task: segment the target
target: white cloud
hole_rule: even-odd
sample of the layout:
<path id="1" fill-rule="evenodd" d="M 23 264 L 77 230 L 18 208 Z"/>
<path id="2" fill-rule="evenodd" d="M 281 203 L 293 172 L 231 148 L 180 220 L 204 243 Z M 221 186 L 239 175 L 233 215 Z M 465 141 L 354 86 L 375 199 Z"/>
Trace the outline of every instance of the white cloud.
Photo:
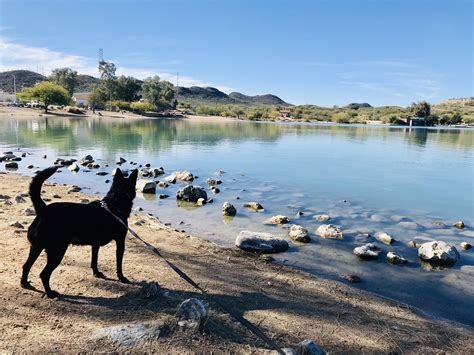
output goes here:
<path id="1" fill-rule="evenodd" d="M 93 58 L 55 51 L 42 47 L 33 47 L 15 43 L 7 39 L 0 37 L 0 72 L 11 70 L 23 69 L 35 71 L 45 75 L 49 75 L 53 69 L 65 67 L 71 68 L 82 74 L 86 74 L 98 77 L 97 61 Z M 118 75 L 127 75 L 142 79 L 156 75 L 163 79 L 176 83 L 176 74 L 156 71 L 152 68 L 138 68 L 122 67 L 117 59 L 116 63 Z M 184 87 L 195 86 L 213 86 L 223 91 L 228 92 L 234 91 L 231 87 L 217 85 L 187 76 L 179 76 L 179 85 Z"/>

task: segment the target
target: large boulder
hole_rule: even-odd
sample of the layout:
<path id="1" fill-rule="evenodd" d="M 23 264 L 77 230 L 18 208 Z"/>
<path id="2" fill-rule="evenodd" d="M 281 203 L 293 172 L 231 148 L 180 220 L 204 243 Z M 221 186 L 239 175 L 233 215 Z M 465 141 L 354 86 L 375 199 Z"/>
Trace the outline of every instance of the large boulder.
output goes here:
<path id="1" fill-rule="evenodd" d="M 149 193 L 153 194 L 156 193 L 156 187 L 157 185 L 155 181 L 144 179 L 139 179 L 136 183 L 136 189 L 140 192 L 145 193 Z"/>
<path id="2" fill-rule="evenodd" d="M 459 253 L 455 247 L 448 244 L 442 241 L 434 241 L 421 244 L 418 250 L 418 255 L 421 260 L 434 264 L 441 265 L 453 265 L 460 257 Z"/>
<path id="3" fill-rule="evenodd" d="M 289 236 L 290 238 L 295 241 L 304 243 L 308 243 L 310 242 L 310 238 L 307 229 L 299 225 L 293 225 L 290 227 Z"/>
<path id="4" fill-rule="evenodd" d="M 235 243 L 237 247 L 243 250 L 252 252 L 271 253 L 283 252 L 287 250 L 289 246 L 287 241 L 281 238 L 274 237 L 272 234 L 259 232 L 245 231 L 241 231 L 237 237 Z"/>
<path id="5" fill-rule="evenodd" d="M 342 228 L 339 226 L 331 224 L 324 224 L 320 226 L 316 229 L 316 234 L 324 238 L 333 239 L 343 239 L 343 237 Z"/>
<path id="6" fill-rule="evenodd" d="M 191 202 L 196 202 L 201 198 L 207 200 L 207 194 L 205 190 L 198 186 L 192 185 L 188 185 L 176 191 L 176 199 Z"/>
<path id="7" fill-rule="evenodd" d="M 367 243 L 367 244 L 357 247 L 353 249 L 353 253 L 360 258 L 364 260 L 372 260 L 377 259 L 381 251 L 381 249 L 371 243 Z"/>

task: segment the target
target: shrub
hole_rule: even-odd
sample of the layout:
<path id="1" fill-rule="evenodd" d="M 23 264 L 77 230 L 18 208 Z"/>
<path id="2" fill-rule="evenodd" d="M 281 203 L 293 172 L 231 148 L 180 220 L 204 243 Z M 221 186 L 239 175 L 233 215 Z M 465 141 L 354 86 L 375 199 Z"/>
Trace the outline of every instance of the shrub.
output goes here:
<path id="1" fill-rule="evenodd" d="M 132 102 L 130 105 L 131 109 L 136 112 L 141 114 L 142 113 L 149 111 L 156 111 L 156 107 L 152 104 L 150 102 L 144 101 L 140 101 L 142 102 Z"/>

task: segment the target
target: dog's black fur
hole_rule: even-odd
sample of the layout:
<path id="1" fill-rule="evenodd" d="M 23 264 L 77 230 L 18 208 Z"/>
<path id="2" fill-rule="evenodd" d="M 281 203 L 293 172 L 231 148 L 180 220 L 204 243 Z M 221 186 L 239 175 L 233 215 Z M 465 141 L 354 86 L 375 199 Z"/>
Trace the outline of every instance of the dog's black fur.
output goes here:
<path id="1" fill-rule="evenodd" d="M 29 191 L 37 216 L 28 229 L 28 238 L 31 245 L 28 258 L 23 267 L 21 286 L 25 288 L 32 288 L 28 280 L 29 271 L 40 254 L 44 249 L 47 254 L 47 263 L 40 275 L 46 293 L 49 298 L 54 298 L 59 296 L 58 292 L 51 290 L 49 283 L 51 274 L 60 263 L 69 245 L 92 245 L 92 250 L 91 268 L 95 277 L 106 278 L 98 269 L 97 263 L 100 246 L 106 245 L 114 239 L 116 243 L 117 276 L 121 282 L 128 283 L 122 272 L 122 265 L 127 229 L 102 207 L 98 200 L 87 204 L 69 203 L 54 203 L 47 205 L 40 197 L 43 182 L 54 174 L 58 168 L 52 167 L 39 172 L 32 180 Z M 127 179 L 119 169 L 117 170 L 112 185 L 104 200 L 111 211 L 126 223 L 132 209 L 134 199 L 136 195 L 135 188 L 138 171 L 134 170 Z"/>

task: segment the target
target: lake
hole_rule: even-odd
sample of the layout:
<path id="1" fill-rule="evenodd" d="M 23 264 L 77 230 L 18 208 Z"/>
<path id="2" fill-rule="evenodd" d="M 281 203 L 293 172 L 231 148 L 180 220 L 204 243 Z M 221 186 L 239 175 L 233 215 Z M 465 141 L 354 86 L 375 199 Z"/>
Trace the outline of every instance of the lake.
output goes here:
<path id="1" fill-rule="evenodd" d="M 72 157 L 79 158 L 89 153 L 102 165 L 100 171 L 111 172 L 119 157 L 141 164 L 149 163 L 154 167 L 164 167 L 166 172 L 188 170 L 199 177 L 194 183 L 205 188 L 215 202 L 201 207 L 178 203 L 174 197 L 180 183 L 156 192 L 171 195 L 168 199 L 139 195 L 134 203 L 178 229 L 228 247 L 232 246 L 239 231 L 245 229 L 266 232 L 287 238 L 288 228 L 265 225 L 264 221 L 273 215 L 281 214 L 289 216 L 293 223 L 307 227 L 313 240 L 308 244 L 290 243 L 290 251 L 274 256 L 280 262 L 304 270 L 321 277 L 338 280 L 342 274 L 357 274 L 363 281 L 353 286 L 418 307 L 430 315 L 442 317 L 474 326 L 474 317 L 469 310 L 474 309 L 474 254 L 472 250 L 460 251 L 459 242 L 474 242 L 474 129 L 436 129 L 356 125 L 265 123 L 232 121 L 216 122 L 195 122 L 188 120 L 138 120 L 38 117 L 18 120 L 11 116 L 0 118 L 0 148 L 31 153 L 20 164 L 19 172 L 30 175 L 34 172 L 25 168 L 30 164 L 40 167 L 51 166 L 56 158 Z M 408 240 L 424 241 L 443 240 L 457 247 L 462 257 L 452 268 L 435 271 L 421 265 L 415 248 L 407 247 Z M 363 233 L 373 234 L 378 231 L 387 232 L 398 241 L 389 246 L 376 242 L 384 251 L 376 261 L 361 261 L 352 254 L 352 248 L 367 243 L 356 235 Z M 64 169 L 51 180 L 86 187 L 85 193 L 102 194 L 110 187 L 104 181 L 111 176 L 100 177 L 93 172 L 80 171 L 76 175 Z M 345 240 L 326 240 L 315 235 L 314 231 L 321 224 L 312 217 L 323 213 L 331 215 L 331 223 L 342 226 L 346 235 Z M 408 265 L 398 266 L 385 262 L 385 251 L 398 251 L 409 261 Z M 225 200 L 234 204 L 238 211 L 235 218 L 224 218 L 220 210 Z M 208 177 L 218 177 L 223 181 L 219 194 L 213 195 L 206 183 Z M 256 213 L 244 208 L 243 202 L 258 201 L 264 206 L 265 212 Z M 462 230 L 450 226 L 458 220 L 463 220 L 467 227 Z M 136 167 L 126 163 L 122 167 L 127 170 Z M 433 221 L 443 221 L 445 225 L 437 225 Z"/>

